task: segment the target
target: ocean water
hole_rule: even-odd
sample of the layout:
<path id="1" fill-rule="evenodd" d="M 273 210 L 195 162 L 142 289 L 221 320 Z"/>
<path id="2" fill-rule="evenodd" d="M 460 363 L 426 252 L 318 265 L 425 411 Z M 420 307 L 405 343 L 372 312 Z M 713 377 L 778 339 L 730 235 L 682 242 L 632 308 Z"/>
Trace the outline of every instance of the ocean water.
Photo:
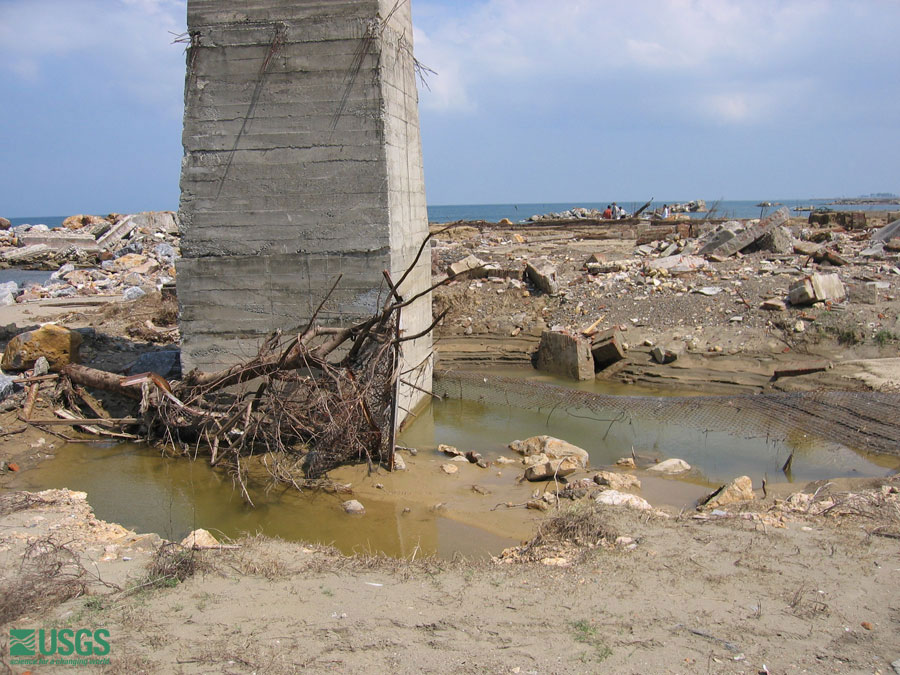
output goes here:
<path id="1" fill-rule="evenodd" d="M 521 222 L 537 214 L 557 213 L 578 207 L 603 210 L 611 201 L 599 202 L 526 203 L 516 204 L 428 205 L 428 222 L 444 223 L 462 220 L 481 220 L 493 222 L 506 218 L 514 222 Z M 759 208 L 756 204 L 767 200 L 724 200 L 706 199 L 707 207 L 711 209 L 718 203 L 715 215 L 719 217 L 741 219 L 762 217 L 774 209 Z M 866 210 L 871 211 L 881 210 L 900 211 L 900 205 L 865 205 L 861 206 L 831 205 L 827 199 L 781 199 L 772 201 L 788 207 L 793 213 L 798 214 L 793 209 L 800 206 L 826 207 L 833 210 L 850 211 Z M 51 228 L 60 226 L 66 216 L 32 216 L 26 217 L 10 218 L 12 226 L 27 224 L 44 224 Z M 617 202 L 630 213 L 641 207 L 644 202 Z M 676 200 L 667 201 L 655 200 L 648 209 L 661 208 L 663 204 L 680 203 Z M 695 218 L 705 218 L 705 213 L 688 214 Z M 679 200 L 683 203 L 691 200 Z"/>
<path id="2" fill-rule="evenodd" d="M 557 213 L 578 207 L 602 210 L 612 201 L 600 202 L 532 203 L 512 204 L 458 205 L 428 205 L 428 217 L 430 222 L 438 223 L 453 222 L 459 220 L 482 220 L 493 222 L 506 218 L 514 222 L 521 222 L 536 214 Z M 775 208 L 761 208 L 755 205 L 763 201 L 770 201 L 786 206 L 794 213 L 793 208 L 803 206 L 826 207 L 836 211 L 881 210 L 900 211 L 900 205 L 872 205 L 858 206 L 830 205 L 828 199 L 732 200 L 705 199 L 707 207 L 711 209 L 718 202 L 715 216 L 735 219 L 758 218 L 771 212 Z M 641 207 L 645 202 L 635 202 L 617 201 L 629 214 Z M 660 208 L 665 204 L 684 203 L 692 200 L 674 200 L 668 201 L 654 200 L 648 210 Z M 692 213 L 691 218 L 706 218 L 706 213 Z"/>

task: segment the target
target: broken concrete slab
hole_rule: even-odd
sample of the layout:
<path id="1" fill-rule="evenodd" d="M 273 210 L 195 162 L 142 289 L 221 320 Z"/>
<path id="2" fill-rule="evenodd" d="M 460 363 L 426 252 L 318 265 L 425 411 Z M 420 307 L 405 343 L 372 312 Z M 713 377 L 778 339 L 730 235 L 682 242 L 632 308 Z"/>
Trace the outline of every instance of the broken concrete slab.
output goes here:
<path id="1" fill-rule="evenodd" d="M 889 240 L 900 236 L 900 219 L 897 219 L 881 228 L 873 235 L 872 240 L 873 242 L 878 241 L 885 242 Z"/>
<path id="2" fill-rule="evenodd" d="M 578 380 L 587 380 L 594 377 L 594 361 L 591 351 L 591 344 L 587 339 L 563 332 L 547 330 L 542 333 L 534 368 L 538 370 Z"/>
<path id="3" fill-rule="evenodd" d="M 822 249 L 822 245 L 807 241 L 798 241 L 793 242 L 793 251 L 799 255 L 810 256 L 814 256 Z"/>
<path id="4" fill-rule="evenodd" d="M 546 260 L 538 260 L 533 262 L 529 261 L 526 266 L 526 274 L 531 281 L 538 289 L 551 296 L 559 294 L 559 285 L 557 279 L 557 269 L 553 264 Z"/>
<path id="5" fill-rule="evenodd" d="M 121 240 L 130 235 L 137 226 L 133 216 L 129 215 L 124 218 L 114 225 L 105 233 L 96 240 L 99 247 L 108 250 L 113 249 Z"/>
<path id="6" fill-rule="evenodd" d="M 704 258 L 697 256 L 691 256 L 681 255 L 657 259 L 648 263 L 647 267 L 652 270 L 665 270 L 672 274 L 679 274 L 692 272 L 709 267 L 709 262 Z"/>
<path id="7" fill-rule="evenodd" d="M 448 266 L 448 275 L 453 278 L 471 278 L 477 276 L 484 271 L 485 263 L 472 254 Z"/>
<path id="8" fill-rule="evenodd" d="M 53 252 L 47 244 L 41 243 L 22 247 L 8 251 L 3 254 L 3 260 L 10 263 L 19 264 L 32 262 L 43 259 Z"/>
<path id="9" fill-rule="evenodd" d="M 792 305 L 808 305 L 816 302 L 831 301 L 840 301 L 846 298 L 846 289 L 837 274 L 813 274 L 802 279 L 791 285 L 789 289 L 789 300 Z"/>
<path id="10" fill-rule="evenodd" d="M 775 311 L 785 311 L 787 308 L 786 301 L 779 299 L 772 298 L 764 300 L 760 307 L 760 308 L 764 310 Z"/>
<path id="11" fill-rule="evenodd" d="M 53 231 L 34 233 L 29 232 L 19 237 L 19 241 L 25 246 L 30 246 L 43 244 L 55 251 L 61 251 L 73 246 L 80 250 L 88 252 L 95 252 L 101 250 L 93 236 L 89 234 L 84 234 L 68 231 Z"/>
<path id="12" fill-rule="evenodd" d="M 754 243 L 765 235 L 789 221 L 790 213 L 786 207 L 782 207 L 756 224 L 751 226 L 720 243 L 714 245 L 715 240 L 701 249 L 700 253 L 709 257 L 714 260 L 724 260 Z"/>

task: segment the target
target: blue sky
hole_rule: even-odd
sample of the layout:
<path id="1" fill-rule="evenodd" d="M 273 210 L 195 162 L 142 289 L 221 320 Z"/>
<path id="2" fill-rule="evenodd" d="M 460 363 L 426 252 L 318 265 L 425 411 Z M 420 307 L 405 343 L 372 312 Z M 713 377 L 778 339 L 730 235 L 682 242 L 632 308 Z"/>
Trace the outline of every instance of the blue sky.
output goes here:
<path id="1" fill-rule="evenodd" d="M 900 63 L 896 43 L 900 20 L 899 1 L 757 0 L 634 0 L 628 3 L 599 0 L 413 0 L 417 58 L 436 72 L 419 96 L 428 203 L 559 202 L 693 198 L 764 199 L 847 196 L 879 191 L 900 192 Z M 0 214 L 8 217 L 178 208 L 184 48 L 171 40 L 185 28 L 185 0 L 0 0 Z"/>

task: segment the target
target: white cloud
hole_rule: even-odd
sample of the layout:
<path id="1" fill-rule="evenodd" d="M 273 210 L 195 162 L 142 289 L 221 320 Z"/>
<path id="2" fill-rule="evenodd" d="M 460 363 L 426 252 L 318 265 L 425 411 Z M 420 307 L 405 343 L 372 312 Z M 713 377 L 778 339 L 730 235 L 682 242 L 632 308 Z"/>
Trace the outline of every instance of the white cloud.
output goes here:
<path id="1" fill-rule="evenodd" d="M 429 0 L 419 0 L 416 7 L 425 7 L 420 33 L 426 37 L 415 44 L 418 58 L 439 73 L 430 83 L 433 93 L 421 92 L 422 106 L 449 112 L 478 105 L 478 87 L 507 80 L 513 84 L 539 87 L 542 82 L 575 82 L 587 86 L 638 81 L 648 77 L 665 88 L 669 77 L 667 99 L 683 94 L 701 97 L 724 86 L 735 72 L 756 73 L 755 77 L 776 77 L 781 63 L 822 37 L 818 26 L 829 9 L 828 3 L 805 0 L 762 0 L 752 3 L 741 0 L 646 0 L 627 3 L 578 0 L 488 0 L 472 5 L 457 4 L 454 15 L 432 9 Z M 741 123 L 758 118 L 759 108 L 747 96 L 732 92 L 712 94 L 703 101 L 722 121 Z M 691 93 L 684 89 L 686 81 L 691 81 Z"/>
<path id="2" fill-rule="evenodd" d="M 173 34 L 184 32 L 186 0 L 6 0 L 0 4 L 0 67 L 29 82 L 36 82 L 45 77 L 54 76 L 61 59 L 90 63 L 106 81 L 111 96 L 126 95 L 177 114 L 182 96 L 184 65 L 183 48 L 172 44 Z"/>

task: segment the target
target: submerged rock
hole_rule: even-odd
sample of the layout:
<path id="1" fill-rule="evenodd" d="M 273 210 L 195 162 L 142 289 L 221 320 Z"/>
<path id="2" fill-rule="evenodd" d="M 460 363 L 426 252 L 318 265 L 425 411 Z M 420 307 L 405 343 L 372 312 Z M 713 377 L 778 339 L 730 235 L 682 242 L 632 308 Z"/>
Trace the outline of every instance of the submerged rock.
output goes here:
<path id="1" fill-rule="evenodd" d="M 648 470 L 661 473 L 670 474 L 682 473 L 691 470 L 691 466 L 684 460 L 677 458 L 670 458 L 656 464 L 648 468 Z"/>
<path id="2" fill-rule="evenodd" d="M 568 476 L 581 468 L 579 461 L 576 457 L 568 457 L 561 459 L 551 459 L 547 461 L 534 464 L 526 469 L 525 478 L 529 481 L 539 481 Z"/>
<path id="3" fill-rule="evenodd" d="M 365 514 L 365 507 L 357 500 L 349 500 L 342 503 L 342 507 L 345 512 L 349 514 L 360 515 Z"/>
<path id="4" fill-rule="evenodd" d="M 609 471 L 598 471 L 593 478 L 593 482 L 601 486 L 607 486 L 614 490 L 622 490 L 631 488 L 640 489 L 641 485 L 640 481 L 634 476 L 627 474 L 622 474 Z"/>

